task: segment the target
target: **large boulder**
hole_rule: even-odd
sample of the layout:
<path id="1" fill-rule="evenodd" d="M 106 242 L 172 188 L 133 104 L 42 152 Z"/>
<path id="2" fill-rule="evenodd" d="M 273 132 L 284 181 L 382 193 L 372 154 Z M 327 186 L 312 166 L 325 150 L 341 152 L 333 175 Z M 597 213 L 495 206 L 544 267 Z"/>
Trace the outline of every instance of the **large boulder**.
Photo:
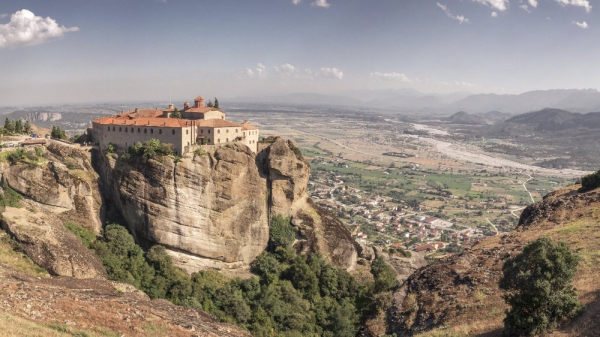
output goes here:
<path id="1" fill-rule="evenodd" d="M 107 273 L 100 259 L 90 250 L 85 247 L 79 238 L 67 230 L 56 216 L 38 209 L 32 209 L 6 207 L 1 216 L 0 224 L 23 248 L 31 260 L 48 271 L 51 275 L 60 276 L 67 276 L 77 278 L 96 278 L 107 279 Z"/>

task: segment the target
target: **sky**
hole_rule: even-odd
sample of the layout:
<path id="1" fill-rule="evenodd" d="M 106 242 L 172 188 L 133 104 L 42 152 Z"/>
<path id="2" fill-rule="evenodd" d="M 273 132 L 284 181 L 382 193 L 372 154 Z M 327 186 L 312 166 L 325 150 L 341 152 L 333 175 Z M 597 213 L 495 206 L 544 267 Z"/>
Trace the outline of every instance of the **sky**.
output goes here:
<path id="1" fill-rule="evenodd" d="M 0 106 L 151 100 L 180 102 L 201 95 L 205 97 L 259 97 L 300 92 L 335 94 L 368 90 L 409 88 L 428 93 L 470 92 L 475 93 L 519 93 L 527 91 L 560 88 L 600 88 L 600 17 L 600 4 L 595 0 L 85 0 L 1 0 L 0 5 Z"/>

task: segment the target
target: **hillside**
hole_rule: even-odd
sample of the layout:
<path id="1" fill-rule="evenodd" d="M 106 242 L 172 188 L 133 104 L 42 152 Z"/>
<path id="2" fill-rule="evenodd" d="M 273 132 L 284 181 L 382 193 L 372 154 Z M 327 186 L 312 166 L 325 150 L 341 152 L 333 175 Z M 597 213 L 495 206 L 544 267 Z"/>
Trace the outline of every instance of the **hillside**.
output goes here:
<path id="1" fill-rule="evenodd" d="M 487 124 L 488 122 L 484 116 L 480 115 L 470 114 L 464 111 L 460 111 L 447 118 L 451 124 L 459 124 L 474 125 Z"/>
<path id="2" fill-rule="evenodd" d="M 390 322 L 388 329 L 399 336 L 436 336 L 439 329 L 459 336 L 481 334 L 488 336 L 500 336 L 506 306 L 502 299 L 503 292 L 497 287 L 504 261 L 509 257 L 520 253 L 526 244 L 542 236 L 546 236 L 556 241 L 564 241 L 582 257 L 574 283 L 578 291 L 579 299 L 586 307 L 585 313 L 571 324 L 553 335 L 558 336 L 596 336 L 597 323 L 600 318 L 600 240 L 598 221 L 600 217 L 600 189 L 578 194 L 576 186 L 551 193 L 541 202 L 529 206 L 522 214 L 519 225 L 515 231 L 486 239 L 465 252 L 441 260 L 420 269 L 411 276 L 394 295 L 393 305 L 388 311 Z"/>

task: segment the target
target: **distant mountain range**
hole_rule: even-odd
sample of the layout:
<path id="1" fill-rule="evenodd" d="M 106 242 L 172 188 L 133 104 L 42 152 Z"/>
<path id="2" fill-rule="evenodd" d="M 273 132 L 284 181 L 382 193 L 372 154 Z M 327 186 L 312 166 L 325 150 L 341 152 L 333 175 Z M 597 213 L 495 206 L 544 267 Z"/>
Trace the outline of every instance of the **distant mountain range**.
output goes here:
<path id="1" fill-rule="evenodd" d="M 486 113 L 492 111 L 499 111 L 512 115 L 549 108 L 559 109 L 582 113 L 600 111 L 600 92 L 595 89 L 561 89 L 532 91 L 519 94 L 471 94 L 463 92 L 448 94 L 428 94 L 410 89 L 402 89 L 398 90 L 383 90 L 347 91 L 334 95 L 330 95 L 310 93 L 297 93 L 277 96 L 257 97 L 240 97 L 229 100 L 233 102 L 263 103 L 268 104 L 359 106 L 363 107 L 392 108 L 407 111 L 421 111 L 447 115 L 460 111 L 471 113 Z"/>

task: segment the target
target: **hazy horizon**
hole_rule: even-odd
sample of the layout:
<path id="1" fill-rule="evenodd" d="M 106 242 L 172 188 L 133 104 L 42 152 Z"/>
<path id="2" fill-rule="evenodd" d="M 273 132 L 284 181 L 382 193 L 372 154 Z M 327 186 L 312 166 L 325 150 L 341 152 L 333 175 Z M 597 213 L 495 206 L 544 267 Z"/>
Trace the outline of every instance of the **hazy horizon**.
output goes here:
<path id="1" fill-rule="evenodd" d="M 5 0 L 0 7 L 0 106 L 143 101 L 189 100 L 199 94 L 209 97 L 275 96 L 301 92 L 334 95 L 349 91 L 393 89 L 413 89 L 427 94 L 474 93 L 516 94 L 534 90 L 600 88 L 600 70 L 593 61 L 600 52 L 596 27 L 597 13 L 588 0 L 408 0 L 404 1 L 324 0 L 191 1 L 153 0 L 77 2 L 58 0 L 51 3 L 39 0 Z"/>

